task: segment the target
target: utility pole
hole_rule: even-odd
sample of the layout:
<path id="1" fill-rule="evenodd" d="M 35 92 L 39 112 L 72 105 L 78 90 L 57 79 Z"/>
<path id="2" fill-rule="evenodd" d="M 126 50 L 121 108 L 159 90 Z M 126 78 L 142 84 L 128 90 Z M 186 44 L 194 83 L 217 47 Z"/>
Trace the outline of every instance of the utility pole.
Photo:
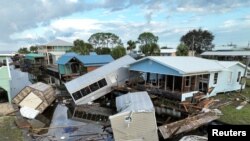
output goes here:
<path id="1" fill-rule="evenodd" d="M 192 56 L 194 56 L 194 36 L 191 37 L 193 37 L 192 40 Z"/>

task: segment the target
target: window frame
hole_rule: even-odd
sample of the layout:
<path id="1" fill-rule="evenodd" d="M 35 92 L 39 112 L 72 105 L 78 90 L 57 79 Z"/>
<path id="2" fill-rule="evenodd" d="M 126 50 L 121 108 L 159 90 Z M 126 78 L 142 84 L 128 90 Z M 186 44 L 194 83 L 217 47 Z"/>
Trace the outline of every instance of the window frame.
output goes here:
<path id="1" fill-rule="evenodd" d="M 214 74 L 213 84 L 217 84 L 218 78 L 218 73 L 219 72 L 215 73 Z"/>

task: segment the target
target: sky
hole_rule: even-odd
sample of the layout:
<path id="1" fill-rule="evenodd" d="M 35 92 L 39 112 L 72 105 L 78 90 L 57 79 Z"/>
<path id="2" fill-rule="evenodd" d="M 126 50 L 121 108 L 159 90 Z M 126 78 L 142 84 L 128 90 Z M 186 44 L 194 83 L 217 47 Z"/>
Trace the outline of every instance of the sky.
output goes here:
<path id="1" fill-rule="evenodd" d="M 38 45 L 45 44 L 55 39 L 60 39 L 71 42 L 77 39 L 81 39 L 86 42 L 91 35 L 98 32 L 110 32 L 119 36 L 125 47 L 128 40 L 136 40 L 141 33 L 146 32 L 150 32 L 159 37 L 158 45 L 176 48 L 180 41 L 181 36 L 194 29 L 201 29 L 210 31 L 215 37 L 213 43 L 217 46 L 226 45 L 231 43 L 245 47 L 250 43 L 250 0 L 0 0 L 0 15 L 1 19 L 0 26 L 0 51 L 4 51 L 9 50 L 13 51 L 17 50 L 21 47 L 29 47 L 32 45 Z"/>

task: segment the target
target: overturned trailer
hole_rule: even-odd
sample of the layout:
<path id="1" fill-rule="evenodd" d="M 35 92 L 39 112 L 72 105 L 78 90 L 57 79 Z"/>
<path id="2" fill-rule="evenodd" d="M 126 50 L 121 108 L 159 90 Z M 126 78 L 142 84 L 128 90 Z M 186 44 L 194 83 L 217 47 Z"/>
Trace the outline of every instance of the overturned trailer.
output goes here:
<path id="1" fill-rule="evenodd" d="M 117 141 L 156 141 L 158 140 L 157 127 L 154 107 L 152 102 L 147 92 L 143 91 L 144 92 L 139 92 L 131 93 L 120 96 L 116 98 L 116 105 L 118 113 L 109 117 L 114 135 L 114 139 Z"/>
<path id="2" fill-rule="evenodd" d="M 13 98 L 12 102 L 16 104 L 21 107 L 22 107 L 21 110 L 24 109 L 28 115 L 26 116 L 26 114 L 22 116 L 24 116 L 27 117 L 28 119 L 30 114 L 35 113 L 33 117 L 32 115 L 33 119 L 38 113 L 42 113 L 55 99 L 55 90 L 50 85 L 40 82 L 27 86 L 23 89 Z M 37 114 L 36 112 L 37 110 Z"/>
<path id="3" fill-rule="evenodd" d="M 125 83 L 129 79 L 130 75 L 129 70 L 127 65 L 128 65 L 135 62 L 136 60 L 131 57 L 127 55 L 125 56 L 120 58 L 107 64 L 88 73 L 75 79 L 65 83 L 65 85 L 68 91 L 73 98 L 74 101 L 76 105 L 86 104 L 95 100 L 107 94 L 112 91 L 112 87 L 120 85 Z"/>

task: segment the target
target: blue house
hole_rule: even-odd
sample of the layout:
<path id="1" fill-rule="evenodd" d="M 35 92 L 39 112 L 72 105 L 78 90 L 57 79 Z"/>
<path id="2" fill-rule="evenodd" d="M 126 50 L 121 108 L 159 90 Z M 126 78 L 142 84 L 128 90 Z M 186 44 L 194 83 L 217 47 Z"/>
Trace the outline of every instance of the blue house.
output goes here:
<path id="1" fill-rule="evenodd" d="M 200 91 L 202 91 L 207 97 L 216 95 L 218 93 L 238 90 L 245 87 L 245 84 L 240 82 L 244 76 L 245 65 L 239 62 L 233 61 L 228 62 L 204 59 L 196 57 L 176 57 L 160 56 L 154 57 L 152 56 L 141 59 L 134 63 L 130 64 L 130 71 L 134 71 L 142 73 L 141 78 L 141 82 L 136 84 L 139 89 L 143 90 L 147 90 L 151 93 L 159 94 L 166 97 L 182 101 L 186 100 L 191 99 L 194 94 Z"/>
<path id="2" fill-rule="evenodd" d="M 57 60 L 58 68 L 60 77 L 61 75 L 62 80 L 68 81 L 74 79 L 74 78 L 89 72 L 94 70 L 99 67 L 111 62 L 112 61 L 114 60 L 111 55 L 97 55 L 93 53 L 90 53 L 93 55 L 79 55 L 75 53 L 67 53 L 63 55 Z"/>

